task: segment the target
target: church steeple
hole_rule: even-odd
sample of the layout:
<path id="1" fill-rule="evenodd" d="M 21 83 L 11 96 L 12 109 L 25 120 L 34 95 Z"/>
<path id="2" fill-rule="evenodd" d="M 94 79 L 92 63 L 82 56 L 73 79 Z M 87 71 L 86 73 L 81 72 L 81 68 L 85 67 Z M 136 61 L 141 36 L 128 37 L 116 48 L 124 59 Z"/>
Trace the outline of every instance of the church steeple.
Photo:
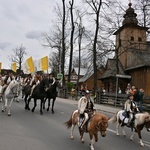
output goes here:
<path id="1" fill-rule="evenodd" d="M 132 24 L 137 25 L 138 23 L 138 21 L 136 17 L 138 15 L 133 11 L 135 10 L 131 7 L 132 5 L 132 3 L 130 3 L 128 4 L 129 8 L 126 10 L 126 14 L 122 17 L 124 17 L 124 19 L 122 23 L 123 25 Z"/>

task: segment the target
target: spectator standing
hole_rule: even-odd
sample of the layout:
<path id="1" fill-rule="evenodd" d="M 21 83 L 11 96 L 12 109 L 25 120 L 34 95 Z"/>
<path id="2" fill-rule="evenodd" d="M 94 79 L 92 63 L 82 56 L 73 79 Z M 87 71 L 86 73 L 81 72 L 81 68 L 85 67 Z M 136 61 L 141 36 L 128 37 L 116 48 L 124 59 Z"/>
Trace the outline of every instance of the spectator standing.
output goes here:
<path id="1" fill-rule="evenodd" d="M 134 100 L 138 105 L 139 101 L 139 92 L 138 88 L 134 88 L 133 91 Z"/>
<path id="2" fill-rule="evenodd" d="M 129 82 L 127 85 L 127 87 L 125 91 L 126 94 L 129 94 L 131 90 L 131 86 Z"/>
<path id="3" fill-rule="evenodd" d="M 143 101 L 144 91 L 145 90 L 141 89 L 139 91 L 139 111 L 142 112 L 142 107 Z"/>
<path id="4" fill-rule="evenodd" d="M 121 94 L 122 92 L 121 88 L 119 87 L 118 89 L 118 93 Z"/>

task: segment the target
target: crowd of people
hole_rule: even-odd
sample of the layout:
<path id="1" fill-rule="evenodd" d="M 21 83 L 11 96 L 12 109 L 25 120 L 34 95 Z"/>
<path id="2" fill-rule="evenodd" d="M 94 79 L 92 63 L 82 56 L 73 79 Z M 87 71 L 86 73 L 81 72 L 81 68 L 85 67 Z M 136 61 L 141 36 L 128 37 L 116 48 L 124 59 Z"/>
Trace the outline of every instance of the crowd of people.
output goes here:
<path id="1" fill-rule="evenodd" d="M 3 73 L 5 74 L 0 74 L 0 87 L 1 85 L 0 92 L 0 96 L 2 96 L 5 90 L 11 81 L 14 80 L 20 81 L 23 87 L 27 85 L 28 84 L 30 84 L 32 88 L 31 91 L 30 95 L 32 95 L 34 89 L 40 82 L 43 76 L 48 76 L 49 78 L 49 82 L 51 85 L 54 84 L 55 80 L 55 78 L 54 78 L 52 73 L 48 74 L 40 75 L 36 73 L 27 75 L 26 77 L 23 77 L 19 75 L 15 75 L 12 73 Z"/>
<path id="2" fill-rule="evenodd" d="M 127 117 L 128 118 L 129 118 L 127 126 L 133 126 L 135 117 L 136 112 L 137 113 L 141 113 L 142 111 L 142 105 L 143 101 L 144 91 L 141 87 L 139 90 L 134 86 L 132 86 L 128 83 L 127 87 L 125 92 L 126 92 L 127 95 L 128 93 L 128 98 L 124 105 L 124 108 L 126 115 L 124 119 Z M 124 125 L 124 121 L 123 120 L 122 126 Z"/>
<path id="3" fill-rule="evenodd" d="M 139 107 L 139 111 L 142 112 L 142 106 L 144 94 L 144 90 L 142 88 L 138 89 L 137 87 L 133 86 L 132 86 L 128 83 L 125 93 L 126 91 L 126 94 L 132 94 L 133 96 L 133 98 L 136 103 Z"/>

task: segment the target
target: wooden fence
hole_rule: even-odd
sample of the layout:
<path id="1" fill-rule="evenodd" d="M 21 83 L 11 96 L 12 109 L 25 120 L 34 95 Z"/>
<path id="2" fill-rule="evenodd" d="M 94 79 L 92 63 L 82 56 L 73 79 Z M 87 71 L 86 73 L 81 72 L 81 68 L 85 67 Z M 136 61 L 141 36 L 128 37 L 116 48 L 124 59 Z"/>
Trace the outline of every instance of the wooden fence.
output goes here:
<path id="1" fill-rule="evenodd" d="M 104 94 L 100 92 L 97 92 L 96 96 L 95 103 L 100 104 L 104 104 L 111 105 L 116 107 L 120 107 L 123 108 L 124 104 L 128 97 L 128 95 L 126 94 L 117 94 L 117 95 L 113 93 L 108 93 Z M 144 102 L 142 106 L 143 106 L 143 110 L 148 111 L 150 112 L 150 101 L 148 104 L 148 100 L 147 102 Z"/>

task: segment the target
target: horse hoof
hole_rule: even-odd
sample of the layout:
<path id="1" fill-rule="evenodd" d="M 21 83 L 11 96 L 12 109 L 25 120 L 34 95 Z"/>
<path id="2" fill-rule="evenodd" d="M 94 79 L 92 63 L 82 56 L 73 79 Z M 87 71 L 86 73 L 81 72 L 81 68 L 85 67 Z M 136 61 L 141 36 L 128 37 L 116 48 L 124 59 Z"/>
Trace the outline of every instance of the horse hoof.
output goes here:
<path id="1" fill-rule="evenodd" d="M 74 138 L 75 137 L 71 136 L 71 140 L 74 140 Z"/>
<path id="2" fill-rule="evenodd" d="M 121 134 L 118 133 L 115 135 L 119 136 Z"/>
<path id="3" fill-rule="evenodd" d="M 56 112 L 52 111 L 52 115 L 53 114 Z"/>
<path id="4" fill-rule="evenodd" d="M 84 139 L 81 139 L 81 142 L 84 143 Z"/>
<path id="5" fill-rule="evenodd" d="M 9 116 L 11 116 L 10 112 L 8 115 Z"/>
<path id="6" fill-rule="evenodd" d="M 81 140 L 82 143 L 84 143 L 84 140 Z"/>
<path id="7" fill-rule="evenodd" d="M 144 144 L 142 143 L 139 144 L 143 147 L 144 147 Z"/>
<path id="8" fill-rule="evenodd" d="M 5 112 L 5 110 L 2 110 L 2 112 Z"/>
<path id="9" fill-rule="evenodd" d="M 40 112 L 40 115 L 43 115 L 43 112 Z"/>
<path id="10" fill-rule="evenodd" d="M 131 138 L 129 139 L 133 141 L 133 138 Z"/>

